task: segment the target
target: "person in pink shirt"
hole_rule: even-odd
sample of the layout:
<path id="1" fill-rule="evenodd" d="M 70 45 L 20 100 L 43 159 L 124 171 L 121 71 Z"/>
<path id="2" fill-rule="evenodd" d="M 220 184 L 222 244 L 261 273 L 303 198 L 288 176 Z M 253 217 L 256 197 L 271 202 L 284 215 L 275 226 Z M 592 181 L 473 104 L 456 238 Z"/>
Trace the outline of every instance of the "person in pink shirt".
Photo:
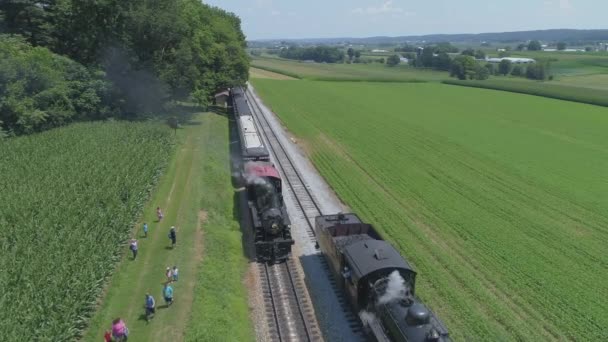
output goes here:
<path id="1" fill-rule="evenodd" d="M 113 321 L 112 326 L 112 334 L 113 338 L 117 341 L 127 341 L 128 335 L 128 329 L 126 325 L 122 319 L 118 318 L 117 318 Z"/>

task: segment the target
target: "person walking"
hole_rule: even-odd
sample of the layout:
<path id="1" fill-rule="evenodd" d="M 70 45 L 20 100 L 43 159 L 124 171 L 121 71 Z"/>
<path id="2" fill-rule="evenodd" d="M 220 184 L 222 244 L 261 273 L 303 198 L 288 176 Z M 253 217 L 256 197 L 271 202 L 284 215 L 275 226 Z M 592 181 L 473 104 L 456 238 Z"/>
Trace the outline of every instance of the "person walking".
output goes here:
<path id="1" fill-rule="evenodd" d="M 165 274 L 167 279 L 167 282 L 165 283 L 170 283 L 173 279 L 173 272 L 171 268 L 167 266 Z"/>
<path id="2" fill-rule="evenodd" d="M 151 294 L 147 293 L 146 292 L 145 299 L 145 305 L 146 312 L 145 314 L 147 323 L 154 316 L 155 312 L 155 300 Z"/>
<path id="3" fill-rule="evenodd" d="M 104 342 L 112 342 L 112 335 L 110 330 L 106 330 L 108 331 L 105 331 L 104 338 Z"/>
<path id="4" fill-rule="evenodd" d="M 162 220 L 164 216 L 162 211 L 160 207 L 157 207 L 156 211 L 157 213 L 158 222 L 160 222 Z"/>
<path id="5" fill-rule="evenodd" d="M 172 248 L 174 248 L 176 244 L 176 230 L 175 226 L 172 226 L 170 229 L 169 235 L 168 236 L 170 239 L 172 243 Z"/>
<path id="6" fill-rule="evenodd" d="M 148 224 L 146 223 L 144 223 L 143 226 L 144 237 L 147 238 L 148 234 Z"/>
<path id="7" fill-rule="evenodd" d="M 115 341 L 127 341 L 129 331 L 124 322 L 121 318 L 117 318 L 113 321 L 112 326 L 112 336 Z"/>
<path id="8" fill-rule="evenodd" d="M 172 285 L 171 287 L 170 283 L 166 283 L 163 289 L 163 294 L 166 305 L 166 307 L 170 307 L 173 302 L 173 297 L 174 297 Z"/>
<path id="9" fill-rule="evenodd" d="M 173 266 L 172 273 L 172 278 L 173 282 L 177 282 L 178 280 L 178 268 L 175 266 Z"/>
<path id="10" fill-rule="evenodd" d="M 138 243 L 136 239 L 132 239 L 130 244 L 130 248 L 132 252 L 133 256 L 133 260 L 135 260 L 137 256 L 138 248 Z"/>

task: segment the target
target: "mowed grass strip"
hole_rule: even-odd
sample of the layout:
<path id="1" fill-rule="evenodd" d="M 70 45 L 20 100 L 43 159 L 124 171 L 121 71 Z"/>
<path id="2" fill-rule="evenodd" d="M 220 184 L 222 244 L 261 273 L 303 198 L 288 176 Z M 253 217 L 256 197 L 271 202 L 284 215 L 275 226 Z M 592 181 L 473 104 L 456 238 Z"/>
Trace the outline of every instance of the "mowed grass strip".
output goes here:
<path id="1" fill-rule="evenodd" d="M 205 153 L 202 182 L 203 188 L 201 207 L 205 209 L 200 215 L 206 218 L 204 225 L 204 255 L 197 280 L 192 313 L 186 334 L 185 341 L 251 341 L 255 340 L 252 324 L 250 320 L 244 278 L 247 268 L 247 263 L 243 255 L 242 234 L 239 223 L 239 215 L 235 210 L 234 190 L 231 182 L 228 123 L 226 118 L 215 117 L 205 123 L 208 127 L 208 133 L 204 143 Z"/>
<path id="2" fill-rule="evenodd" d="M 136 261 L 131 260 L 129 251 L 125 248 L 125 258 L 118 267 L 84 340 L 97 341 L 110 326 L 112 319 L 119 317 L 123 318 L 130 330 L 129 341 L 182 341 L 199 329 L 205 330 L 211 322 L 198 320 L 201 312 L 218 311 L 216 307 L 208 302 L 210 298 L 221 297 L 226 286 L 206 292 L 202 292 L 199 275 L 209 271 L 201 264 L 220 262 L 225 257 L 231 257 L 231 268 L 220 269 L 219 274 L 225 283 L 233 283 L 232 306 L 223 308 L 224 314 L 234 318 L 239 324 L 216 325 L 206 336 L 215 340 L 224 340 L 225 336 L 218 333 L 232 329 L 237 336 L 249 336 L 252 331 L 247 312 L 241 309 L 247 305 L 247 299 L 242 280 L 246 263 L 240 250 L 231 247 L 221 256 L 209 252 L 208 241 L 212 241 L 220 248 L 233 245 L 229 242 L 215 238 L 218 220 L 230 221 L 233 215 L 228 211 L 217 212 L 213 207 L 205 208 L 211 197 L 223 198 L 228 195 L 215 192 L 215 190 L 228 191 L 214 183 L 222 181 L 222 176 L 230 177 L 230 170 L 222 164 L 217 165 L 217 160 L 223 153 L 228 159 L 228 150 L 220 148 L 228 143 L 227 132 L 227 118 L 215 114 L 197 114 L 194 120 L 177 131 L 179 143 L 167 173 L 162 180 L 159 189 L 147 206 L 143 218 L 134 229 L 134 235 L 139 238 L 139 254 Z M 180 271 L 179 281 L 174 284 L 174 305 L 165 309 L 162 293 L 165 267 L 177 265 Z M 157 315 L 147 324 L 144 319 L 144 295 L 148 291 L 155 297 L 157 304 Z M 177 226 L 177 247 L 171 250 L 167 232 L 171 225 Z M 164 210 L 165 216 L 161 223 L 156 222 L 155 209 L 158 205 Z M 147 238 L 142 238 L 141 225 L 144 221 L 149 223 L 151 229 Z M 225 201 L 217 206 L 228 205 Z M 240 232 L 233 232 L 233 238 Z"/>
<path id="3" fill-rule="evenodd" d="M 599 107 L 511 93 L 434 84 L 380 84 L 253 80 L 256 88 L 288 127 L 303 143 L 316 166 L 344 201 L 383 232 L 418 269 L 418 293 L 447 324 L 456 340 L 603 340 L 608 338 L 608 303 L 602 299 L 608 294 L 608 257 L 603 243 L 608 237 L 608 184 L 604 180 L 608 167 L 608 109 Z"/>

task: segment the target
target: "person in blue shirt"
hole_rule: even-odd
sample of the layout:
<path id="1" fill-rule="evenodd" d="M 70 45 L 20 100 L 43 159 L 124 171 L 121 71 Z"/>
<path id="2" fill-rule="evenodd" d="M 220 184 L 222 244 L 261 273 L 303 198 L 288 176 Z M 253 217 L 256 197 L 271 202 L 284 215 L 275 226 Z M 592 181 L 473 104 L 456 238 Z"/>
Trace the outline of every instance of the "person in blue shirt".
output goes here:
<path id="1" fill-rule="evenodd" d="M 144 238 L 145 236 L 147 239 L 148 231 L 148 225 L 149 224 L 145 223 L 143 225 Z"/>
<path id="2" fill-rule="evenodd" d="M 146 294 L 145 299 L 146 317 L 146 321 L 148 321 L 154 316 L 155 312 L 155 300 L 151 294 L 147 293 Z"/>
<path id="3" fill-rule="evenodd" d="M 173 289 L 169 283 L 166 283 L 163 290 L 163 294 L 166 304 L 167 307 L 171 306 L 171 305 L 173 302 Z"/>

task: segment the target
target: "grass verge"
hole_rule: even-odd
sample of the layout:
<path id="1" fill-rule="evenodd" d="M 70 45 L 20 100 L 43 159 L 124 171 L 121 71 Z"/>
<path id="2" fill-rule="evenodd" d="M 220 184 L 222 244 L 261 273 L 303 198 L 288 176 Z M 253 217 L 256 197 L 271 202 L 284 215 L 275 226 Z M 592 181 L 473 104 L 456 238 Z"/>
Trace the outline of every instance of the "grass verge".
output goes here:
<path id="1" fill-rule="evenodd" d="M 241 240 L 242 236 L 233 198 L 234 192 L 231 183 L 230 171 L 228 128 L 227 120 L 215 121 L 209 128 L 216 134 L 222 136 L 222 139 L 210 139 L 205 142 L 206 163 L 203 167 L 203 193 L 201 205 L 206 211 L 207 221 L 205 225 L 205 248 L 203 261 L 197 281 L 196 294 L 191 317 L 186 336 L 186 341 L 254 341 L 253 326 L 248 318 L 247 293 L 243 284 L 243 276 L 248 265 L 244 260 Z"/>

